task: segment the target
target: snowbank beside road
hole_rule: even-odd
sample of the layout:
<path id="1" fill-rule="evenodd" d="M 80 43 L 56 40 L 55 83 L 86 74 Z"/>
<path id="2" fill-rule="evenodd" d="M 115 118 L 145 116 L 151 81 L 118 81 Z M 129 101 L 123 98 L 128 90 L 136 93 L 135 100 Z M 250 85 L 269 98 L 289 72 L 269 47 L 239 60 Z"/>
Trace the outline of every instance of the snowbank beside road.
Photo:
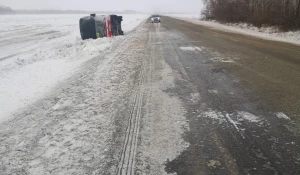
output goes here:
<path id="1" fill-rule="evenodd" d="M 181 18 L 194 19 L 199 19 L 199 14 L 164 14 L 164 15 L 177 18 Z"/>
<path id="2" fill-rule="evenodd" d="M 269 27 L 263 27 L 261 28 L 255 27 L 251 25 L 243 23 L 234 24 L 228 23 L 230 24 L 222 24 L 215 21 L 207 21 L 199 20 L 199 14 L 172 14 L 170 15 L 166 15 L 168 16 L 188 21 L 192 23 L 201 25 L 228 32 L 232 32 L 251 36 L 269 40 L 279 41 L 284 42 L 300 45 L 300 31 L 290 32 L 278 32 L 277 28 Z"/>
<path id="3" fill-rule="evenodd" d="M 15 111 L 28 105 L 43 97 L 60 82 L 71 76 L 74 72 L 78 70 L 83 63 L 99 55 L 109 51 L 112 43 L 116 42 L 123 37 L 108 38 L 104 38 L 96 40 L 87 40 L 83 41 L 80 39 L 79 24 L 79 18 L 85 15 L 22 15 L 0 16 L 0 23 L 0 81 L 0 122 L 8 119 L 10 115 L 13 115 Z M 124 20 L 122 24 L 124 27 L 125 35 L 139 25 L 148 15 L 122 15 Z"/>
<path id="4" fill-rule="evenodd" d="M 69 77 L 79 68 L 81 64 L 94 57 L 110 48 L 112 39 L 104 38 L 106 39 L 100 40 L 78 41 L 71 45 L 65 44 L 50 48 L 41 48 L 30 54 L 29 53 L 19 56 L 19 58 L 12 60 L 5 60 L 3 64 L 0 63 L 0 82 L 1 80 L 0 89 L 0 122 L 13 112 L 20 108 L 30 104 L 42 97 L 60 82 Z"/>
<path id="5" fill-rule="evenodd" d="M 120 15 L 123 16 L 122 28 L 125 33 L 126 36 L 126 32 L 129 32 L 135 29 L 138 25 L 149 17 L 149 15 L 141 14 L 142 15 L 137 15 L 133 14 L 135 15 Z"/>

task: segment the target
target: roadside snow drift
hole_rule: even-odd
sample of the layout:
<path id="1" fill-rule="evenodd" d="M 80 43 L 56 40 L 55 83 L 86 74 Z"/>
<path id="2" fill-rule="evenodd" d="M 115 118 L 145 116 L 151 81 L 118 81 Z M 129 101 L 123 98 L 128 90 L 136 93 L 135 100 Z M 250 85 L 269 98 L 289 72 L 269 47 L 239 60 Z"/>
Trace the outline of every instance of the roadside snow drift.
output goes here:
<path id="1" fill-rule="evenodd" d="M 90 40 L 82 41 L 80 38 L 79 26 L 78 22 L 82 14 L 77 15 L 15 15 L 1 16 L 0 21 L 0 79 L 0 123 L 12 115 L 18 110 L 46 95 L 53 88 L 60 82 L 71 76 L 85 62 L 101 54 L 104 54 L 109 51 L 112 43 L 119 39 L 117 38 L 107 38 L 95 40 Z M 147 15 L 122 15 L 124 20 L 123 23 L 123 29 L 125 33 L 134 30 L 143 20 L 147 18 Z"/>

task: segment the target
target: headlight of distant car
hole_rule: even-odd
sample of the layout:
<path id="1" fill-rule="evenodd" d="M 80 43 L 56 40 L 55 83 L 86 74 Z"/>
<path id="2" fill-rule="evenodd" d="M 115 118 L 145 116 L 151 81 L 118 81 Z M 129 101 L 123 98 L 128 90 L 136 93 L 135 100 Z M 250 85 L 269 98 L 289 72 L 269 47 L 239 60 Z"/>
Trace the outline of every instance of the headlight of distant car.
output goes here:
<path id="1" fill-rule="evenodd" d="M 160 20 L 160 17 L 158 17 L 158 20 Z"/>
<path id="2" fill-rule="evenodd" d="M 155 18 L 151 18 L 152 22 L 154 19 Z"/>

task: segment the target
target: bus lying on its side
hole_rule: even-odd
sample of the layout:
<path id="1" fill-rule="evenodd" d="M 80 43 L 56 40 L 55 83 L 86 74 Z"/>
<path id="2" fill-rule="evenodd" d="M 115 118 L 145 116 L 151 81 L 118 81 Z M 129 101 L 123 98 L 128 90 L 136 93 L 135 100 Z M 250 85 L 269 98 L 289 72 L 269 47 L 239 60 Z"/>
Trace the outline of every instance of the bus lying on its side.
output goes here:
<path id="1" fill-rule="evenodd" d="M 122 20 L 123 22 L 123 18 L 122 16 L 112 15 L 102 15 L 96 16 L 94 13 L 89 16 L 81 18 L 79 22 L 80 28 L 81 37 L 83 40 L 88 39 L 95 39 L 105 37 L 110 37 L 115 36 L 122 35 L 125 33 L 122 31 L 121 24 Z"/>

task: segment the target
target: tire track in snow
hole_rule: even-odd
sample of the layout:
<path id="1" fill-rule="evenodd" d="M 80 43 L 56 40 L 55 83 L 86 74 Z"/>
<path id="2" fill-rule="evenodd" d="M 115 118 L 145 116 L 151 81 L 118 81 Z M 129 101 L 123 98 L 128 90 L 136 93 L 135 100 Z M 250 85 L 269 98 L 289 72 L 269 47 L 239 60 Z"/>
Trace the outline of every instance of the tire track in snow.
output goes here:
<path id="1" fill-rule="evenodd" d="M 135 94 L 134 100 L 134 104 L 131 110 L 131 112 L 128 123 L 128 127 L 127 127 L 125 139 L 124 144 L 121 155 L 121 159 L 119 163 L 118 172 L 119 175 L 129 174 L 133 174 L 134 172 L 135 159 L 137 147 L 139 133 L 140 123 L 141 111 L 142 113 L 143 95 L 145 91 L 143 87 L 139 86 L 136 91 Z"/>
<path id="2" fill-rule="evenodd" d="M 146 81 L 145 66 L 145 61 L 143 60 L 139 71 L 140 75 L 139 79 L 138 86 L 135 91 L 134 96 L 133 105 L 131 110 L 125 137 L 122 150 L 120 159 L 119 162 L 117 175 L 128 175 L 135 174 L 135 161 L 137 150 L 139 133 L 140 125 L 140 121 L 142 113 L 143 101 L 144 94 L 147 90 L 142 86 L 144 85 Z M 134 46 L 137 47 L 139 46 L 138 43 Z"/>
<path id="3" fill-rule="evenodd" d="M 79 77 L 78 79 L 73 81 L 72 83 L 74 84 L 75 83 L 79 83 L 83 81 L 84 79 L 90 75 L 90 73 L 97 69 L 98 66 L 107 59 L 107 57 L 103 57 L 103 58 L 96 61 L 95 63 L 91 64 L 91 65 L 84 73 L 80 75 L 80 79 Z M 126 41 L 126 39 L 122 39 L 118 45 L 117 44 L 118 49 L 116 50 L 115 51 L 115 55 L 114 53 L 112 57 L 117 57 L 121 55 L 129 46 L 129 45 L 125 43 L 129 41 Z M 105 51 L 104 55 L 107 54 Z M 122 46 L 123 44 L 123 48 Z M 98 55 L 97 57 L 99 57 Z"/>

